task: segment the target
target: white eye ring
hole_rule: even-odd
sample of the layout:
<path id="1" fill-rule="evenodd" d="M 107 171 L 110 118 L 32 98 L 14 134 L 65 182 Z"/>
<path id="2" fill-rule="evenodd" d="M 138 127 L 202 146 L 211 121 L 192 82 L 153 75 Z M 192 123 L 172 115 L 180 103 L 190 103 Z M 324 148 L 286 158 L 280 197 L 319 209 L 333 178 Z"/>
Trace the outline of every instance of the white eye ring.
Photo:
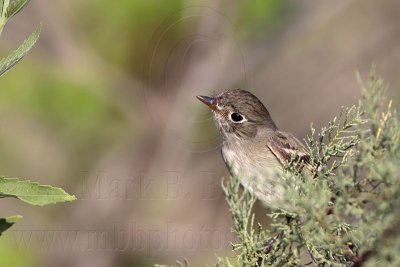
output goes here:
<path id="1" fill-rule="evenodd" d="M 241 114 L 237 112 L 233 112 L 229 114 L 229 118 L 232 122 L 237 123 L 242 123 L 248 120 Z"/>

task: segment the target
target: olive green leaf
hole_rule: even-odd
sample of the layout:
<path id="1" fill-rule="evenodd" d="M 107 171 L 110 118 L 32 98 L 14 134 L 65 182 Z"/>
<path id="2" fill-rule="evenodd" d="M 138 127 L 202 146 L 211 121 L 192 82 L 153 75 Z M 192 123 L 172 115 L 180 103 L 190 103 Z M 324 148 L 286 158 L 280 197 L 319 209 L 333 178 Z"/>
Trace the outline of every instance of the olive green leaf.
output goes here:
<path id="1" fill-rule="evenodd" d="M 0 218 L 0 237 L 2 233 L 12 226 L 15 222 L 19 221 L 19 220 L 23 217 L 19 215 L 16 215 L 12 216 L 4 218 Z"/>
<path id="2" fill-rule="evenodd" d="M 0 77 L 4 74 L 9 70 L 23 58 L 29 51 L 33 46 L 37 40 L 40 34 L 41 30 L 41 25 L 37 27 L 37 28 L 21 45 L 8 56 L 5 58 L 1 59 L 0 64 Z"/>
<path id="3" fill-rule="evenodd" d="M 9 19 L 17 14 L 28 4 L 30 0 L 15 0 L 10 2 L 10 0 L 0 0 L 0 35 L 3 30 L 4 26 L 6 25 Z"/>
<path id="4" fill-rule="evenodd" d="M 30 1 L 31 0 L 13 0 L 15 1 L 11 1 L 11 2 L 6 10 L 6 12 L 5 14 L 7 19 L 8 19 L 14 16 L 20 12 Z"/>
<path id="5" fill-rule="evenodd" d="M 0 177 L 0 197 L 14 197 L 32 205 L 37 205 L 41 206 L 61 202 L 72 201 L 76 199 L 74 195 L 70 195 L 60 188 L 47 185 L 41 185 L 36 182 L 32 182 L 28 180 L 20 180 L 17 178 L 8 178 Z"/>

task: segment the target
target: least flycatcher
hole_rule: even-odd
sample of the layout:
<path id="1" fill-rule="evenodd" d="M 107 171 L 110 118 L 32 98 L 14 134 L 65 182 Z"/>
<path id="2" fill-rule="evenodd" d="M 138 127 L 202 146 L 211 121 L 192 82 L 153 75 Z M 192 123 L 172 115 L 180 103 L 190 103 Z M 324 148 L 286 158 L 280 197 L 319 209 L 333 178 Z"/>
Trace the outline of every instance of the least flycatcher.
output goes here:
<path id="1" fill-rule="evenodd" d="M 224 92 L 214 97 L 204 96 L 197 96 L 197 98 L 209 107 L 212 111 L 215 123 L 222 137 L 222 153 L 223 159 L 231 175 L 239 178 L 242 185 L 259 199 L 268 204 L 277 199 L 282 198 L 284 191 L 282 181 L 283 166 L 296 157 L 307 163 L 309 158 L 303 145 L 299 140 L 290 133 L 279 130 L 271 117 L 269 112 L 260 100 L 250 92 L 244 90 L 236 89 Z"/>

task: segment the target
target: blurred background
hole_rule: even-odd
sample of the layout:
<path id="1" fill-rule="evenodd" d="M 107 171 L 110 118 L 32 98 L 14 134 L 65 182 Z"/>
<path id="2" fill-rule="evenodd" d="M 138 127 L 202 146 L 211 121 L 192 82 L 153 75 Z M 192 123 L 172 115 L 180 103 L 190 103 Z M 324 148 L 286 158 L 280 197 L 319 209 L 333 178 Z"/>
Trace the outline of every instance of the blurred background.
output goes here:
<path id="1" fill-rule="evenodd" d="M 214 93 L 238 87 L 252 91 L 264 102 L 278 126 L 302 138 L 306 137 L 311 122 L 319 128 L 339 112 L 340 107 L 353 104 L 360 94 L 355 77 L 356 69 L 365 78 L 372 63 L 376 64 L 378 73 L 390 84 L 388 95 L 398 106 L 400 97 L 400 2 L 395 0 L 296 1 L 292 0 L 216 1 L 174 0 L 167 1 L 141 0 L 108 1 L 104 0 L 70 1 L 32 0 L 30 4 L 7 25 L 0 41 L 0 53 L 6 55 L 15 48 L 42 22 L 43 31 L 37 44 L 24 60 L 0 79 L 0 173 L 8 177 L 19 177 L 62 187 L 79 199 L 74 202 L 43 207 L 33 207 L 16 200 L 1 200 L 0 207 L 4 216 L 20 214 L 25 217 L 0 238 L 0 266 L 87 266 L 106 267 L 151 266 L 156 263 L 171 264 L 177 259 L 188 258 L 194 267 L 215 263 L 215 255 L 232 256 L 230 242 L 235 239 L 230 232 L 232 221 L 220 188 L 221 177 L 229 178 L 219 151 L 220 141 L 207 108 L 195 99 L 195 95 Z M 257 213 L 262 221 L 266 210 L 258 205 Z"/>

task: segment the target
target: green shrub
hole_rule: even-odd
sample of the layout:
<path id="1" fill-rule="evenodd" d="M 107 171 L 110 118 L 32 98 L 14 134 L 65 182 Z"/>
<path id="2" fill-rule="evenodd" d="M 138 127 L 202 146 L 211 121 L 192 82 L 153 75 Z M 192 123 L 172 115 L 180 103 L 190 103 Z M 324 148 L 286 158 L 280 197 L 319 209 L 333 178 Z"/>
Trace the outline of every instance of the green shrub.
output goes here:
<path id="1" fill-rule="evenodd" d="M 234 177 L 222 185 L 232 216 L 234 224 L 233 231 L 240 242 L 232 245 L 237 254 L 236 259 L 221 257 L 215 266 L 383 266 L 400 266 L 400 188 L 399 184 L 400 172 L 400 124 L 396 111 L 392 107 L 392 101 L 385 101 L 384 94 L 387 87 L 383 79 L 377 76 L 373 67 L 369 77 L 365 83 L 357 76 L 362 93 L 362 97 L 355 106 L 341 109 L 340 115 L 327 124 L 318 134 L 311 125 L 311 132 L 305 140 L 311 159 L 312 171 L 296 171 L 294 160 L 285 167 L 286 193 L 284 199 L 277 201 L 267 214 L 273 220 L 269 226 L 255 224 L 252 209 L 256 199 L 248 193 L 241 190 L 238 179 Z M 181 266 L 189 266 L 189 262 L 177 262 Z"/>

